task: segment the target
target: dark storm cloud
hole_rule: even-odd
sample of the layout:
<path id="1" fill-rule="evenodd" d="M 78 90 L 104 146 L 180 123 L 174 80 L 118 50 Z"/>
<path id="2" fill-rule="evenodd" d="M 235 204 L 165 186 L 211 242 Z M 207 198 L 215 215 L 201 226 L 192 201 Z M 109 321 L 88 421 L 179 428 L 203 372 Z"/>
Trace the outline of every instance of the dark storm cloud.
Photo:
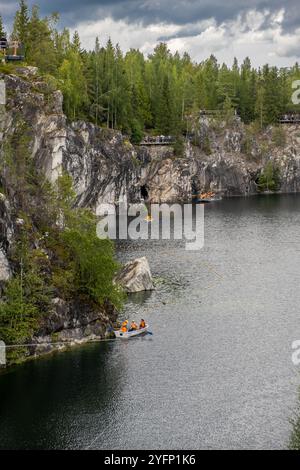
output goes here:
<path id="1" fill-rule="evenodd" d="M 130 23 L 140 22 L 146 25 L 160 22 L 171 23 L 181 25 L 190 24 L 213 17 L 219 23 L 233 19 L 239 14 L 254 8 L 260 11 L 267 9 L 274 12 L 281 8 L 285 8 L 285 17 L 283 25 L 286 31 L 294 29 L 300 25 L 300 13 L 299 0 L 186 0 L 72 0 L 29 0 L 29 4 L 39 3 L 42 14 L 48 14 L 54 11 L 60 12 L 63 24 L 73 26 L 84 20 L 104 19 L 109 16 L 116 20 L 123 19 Z M 2 4 L 8 4 L 7 0 L 0 0 L 0 12 Z M 15 2 L 9 2 L 10 6 Z"/>

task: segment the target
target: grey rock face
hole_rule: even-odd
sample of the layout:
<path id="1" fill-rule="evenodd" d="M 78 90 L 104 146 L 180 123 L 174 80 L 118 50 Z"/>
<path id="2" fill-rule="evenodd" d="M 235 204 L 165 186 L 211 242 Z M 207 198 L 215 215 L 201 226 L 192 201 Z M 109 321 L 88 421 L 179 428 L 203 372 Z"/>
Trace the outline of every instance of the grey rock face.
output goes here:
<path id="1" fill-rule="evenodd" d="M 117 318 L 117 311 L 109 304 L 104 305 L 102 309 L 99 308 L 95 309 L 90 305 L 77 300 L 72 302 L 66 302 L 59 298 L 55 298 L 52 303 L 53 305 L 51 314 L 44 320 L 40 330 L 36 332 L 31 342 L 30 355 L 38 355 L 48 353 L 68 347 L 105 337 L 108 329 Z"/>
<path id="2" fill-rule="evenodd" d="M 9 280 L 11 276 L 11 271 L 7 257 L 3 250 L 0 249 L 0 282 Z"/>
<path id="3" fill-rule="evenodd" d="M 91 207 L 97 212 L 98 205 L 102 203 L 116 204 L 130 200 L 134 202 L 140 200 L 139 169 L 136 162 L 136 153 L 132 145 L 118 132 L 100 128 L 86 122 L 77 122 L 71 124 L 67 129 L 66 145 L 63 150 L 63 167 L 72 176 L 77 197 L 77 204 L 83 207 Z"/>
<path id="4" fill-rule="evenodd" d="M 144 291 L 149 291 L 154 289 L 152 277 L 148 261 L 146 257 L 142 257 L 126 263 L 122 270 L 118 275 L 115 281 L 120 284 L 127 293 L 132 293 Z"/>
<path id="5" fill-rule="evenodd" d="M 0 283 L 9 280 L 11 276 L 11 270 L 7 256 L 8 251 L 12 240 L 13 234 L 13 226 L 11 216 L 11 211 L 9 202 L 4 195 L 0 192 Z"/>
<path id="6" fill-rule="evenodd" d="M 16 68 L 16 72 L 20 75 L 28 79 L 31 78 L 36 77 L 38 74 L 38 68 L 33 66 L 27 66 L 25 67 L 18 67 Z"/>

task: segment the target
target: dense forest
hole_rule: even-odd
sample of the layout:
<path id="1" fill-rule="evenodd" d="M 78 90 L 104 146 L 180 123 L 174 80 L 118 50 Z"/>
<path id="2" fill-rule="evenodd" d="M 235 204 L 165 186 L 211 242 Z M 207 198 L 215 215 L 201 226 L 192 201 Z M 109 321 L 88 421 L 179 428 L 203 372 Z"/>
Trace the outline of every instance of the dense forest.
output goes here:
<path id="1" fill-rule="evenodd" d="M 18 10 L 15 15 L 11 38 L 24 44 L 26 64 L 38 66 L 42 73 L 55 77 L 64 94 L 65 111 L 70 119 L 85 119 L 100 125 L 121 130 L 130 136 L 133 142 L 138 142 L 145 132 L 178 135 L 186 129 L 186 120 L 192 114 L 202 109 L 236 111 L 246 124 L 257 120 L 261 127 L 276 122 L 280 114 L 294 107 L 291 102 L 292 89 L 291 85 L 292 81 L 300 78 L 300 71 L 297 62 L 291 69 L 271 67 L 267 65 L 257 70 L 253 68 L 248 57 L 240 65 L 235 58 L 231 68 L 224 64 L 220 65 L 213 55 L 201 63 L 194 63 L 188 54 L 171 53 L 165 43 L 158 44 L 153 53 L 146 58 L 139 50 L 132 49 L 124 55 L 118 45 L 114 45 L 110 39 L 104 46 L 96 36 L 94 50 L 88 52 L 82 48 L 80 38 L 76 31 L 72 38 L 68 29 L 60 31 L 57 27 L 59 17 L 57 13 L 41 19 L 37 5 L 30 11 L 25 1 L 21 0 Z M 2 21 L 0 17 L 0 34 L 4 34 Z"/>

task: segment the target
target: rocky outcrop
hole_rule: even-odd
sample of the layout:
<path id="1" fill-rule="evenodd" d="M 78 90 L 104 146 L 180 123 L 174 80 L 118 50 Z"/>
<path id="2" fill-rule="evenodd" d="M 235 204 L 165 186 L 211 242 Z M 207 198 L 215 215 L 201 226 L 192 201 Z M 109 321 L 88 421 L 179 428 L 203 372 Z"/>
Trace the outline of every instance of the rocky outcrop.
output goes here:
<path id="1" fill-rule="evenodd" d="M 104 338 L 109 331 L 112 325 L 117 319 L 117 311 L 109 304 L 105 304 L 102 309 L 94 308 L 89 304 L 77 300 L 72 302 L 67 302 L 59 298 L 54 298 L 52 304 L 52 312 L 45 318 L 39 331 L 37 331 L 31 341 L 30 352 L 31 355 L 38 355 L 52 352 L 53 351 L 99 339 Z"/>
<path id="2" fill-rule="evenodd" d="M 11 268 L 7 257 L 7 253 L 9 249 L 13 236 L 13 226 L 11 214 L 11 210 L 9 202 L 5 196 L 0 192 L 0 284 L 8 280 L 11 276 Z"/>
<path id="3" fill-rule="evenodd" d="M 268 162 L 272 161 L 279 171 L 281 192 L 292 192 L 300 190 L 299 165 L 300 154 L 299 130 L 299 126 L 288 126 L 282 129 L 286 141 L 284 145 L 276 146 L 273 140 L 273 135 L 278 129 L 270 127 L 265 132 L 249 130 L 236 116 L 229 125 L 224 122 L 215 123 L 213 119 L 202 119 L 192 136 L 185 143 L 181 157 L 172 156 L 166 145 L 162 151 L 160 147 L 153 147 L 150 152 L 145 146 L 141 152 L 143 161 L 148 161 L 141 176 L 141 184 L 147 188 L 148 197 L 150 202 L 185 202 L 191 199 L 192 195 L 203 192 L 213 191 L 223 196 L 244 195 L 252 195 L 258 192 L 257 180 Z"/>
<path id="4" fill-rule="evenodd" d="M 11 275 L 11 271 L 10 267 L 9 262 L 5 253 L 3 250 L 0 250 L 0 283 L 4 281 L 8 281 L 10 279 Z"/>
<path id="5" fill-rule="evenodd" d="M 134 293 L 144 291 L 149 291 L 154 289 L 152 277 L 148 261 L 146 257 L 142 257 L 126 263 L 116 278 L 115 281 L 121 285 L 125 292 L 130 293 Z"/>
<path id="6" fill-rule="evenodd" d="M 133 147 L 120 132 L 113 131 L 97 127 L 92 124 L 83 122 L 71 123 L 67 130 L 67 136 L 63 153 L 63 168 L 72 176 L 77 197 L 78 205 L 92 208 L 96 211 L 99 204 L 104 203 L 116 203 L 129 201 L 136 202 L 140 200 L 140 168 L 136 153 Z"/>
<path id="7" fill-rule="evenodd" d="M 7 98 L 6 111 L 1 117 L 0 136 L 2 140 L 11 135 L 19 129 L 25 124 L 28 128 L 27 132 L 30 137 L 30 151 L 36 163 L 37 167 L 41 169 L 48 179 L 55 180 L 62 170 L 62 149 L 64 148 L 67 134 L 66 118 L 63 113 L 62 106 L 63 99 L 62 93 L 51 84 L 40 78 L 35 67 L 23 67 L 16 70 L 19 75 L 6 75 L 0 74 L 0 79 L 4 79 L 6 86 L 6 94 Z"/>

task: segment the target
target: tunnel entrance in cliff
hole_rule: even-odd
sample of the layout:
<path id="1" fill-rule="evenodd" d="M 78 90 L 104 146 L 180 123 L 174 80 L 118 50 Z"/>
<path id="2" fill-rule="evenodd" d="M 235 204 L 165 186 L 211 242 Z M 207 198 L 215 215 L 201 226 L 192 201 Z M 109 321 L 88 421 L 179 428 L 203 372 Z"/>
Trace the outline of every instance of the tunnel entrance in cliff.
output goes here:
<path id="1" fill-rule="evenodd" d="M 200 192 L 200 184 L 197 178 L 192 178 L 191 183 L 191 188 L 192 198 L 197 197 Z"/>
<path id="2" fill-rule="evenodd" d="M 147 200 L 149 197 L 148 189 L 146 185 L 142 185 L 141 188 L 141 198 L 144 198 L 142 199 Z"/>

